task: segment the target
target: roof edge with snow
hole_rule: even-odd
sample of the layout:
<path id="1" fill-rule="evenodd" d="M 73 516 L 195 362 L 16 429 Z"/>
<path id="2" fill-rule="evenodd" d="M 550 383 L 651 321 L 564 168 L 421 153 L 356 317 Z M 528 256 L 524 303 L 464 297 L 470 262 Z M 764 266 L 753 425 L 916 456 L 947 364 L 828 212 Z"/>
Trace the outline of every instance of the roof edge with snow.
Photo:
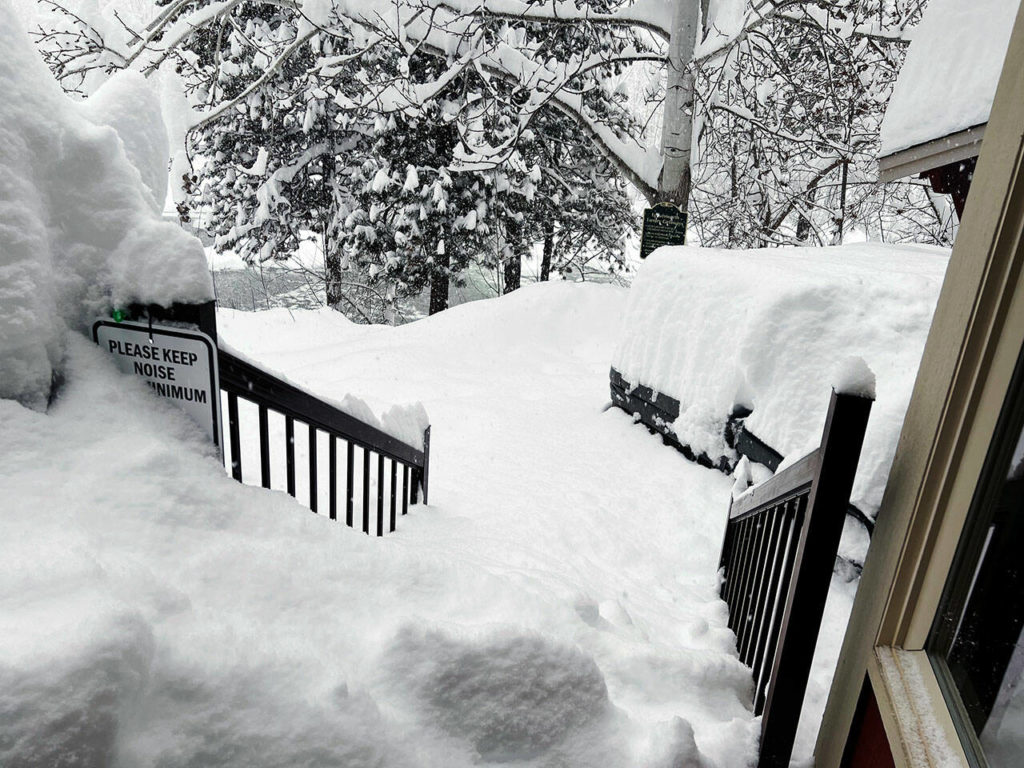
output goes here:
<path id="1" fill-rule="evenodd" d="M 987 122 L 966 129 L 878 157 L 879 181 L 889 182 L 923 173 L 946 165 L 978 156 L 987 124 Z"/>

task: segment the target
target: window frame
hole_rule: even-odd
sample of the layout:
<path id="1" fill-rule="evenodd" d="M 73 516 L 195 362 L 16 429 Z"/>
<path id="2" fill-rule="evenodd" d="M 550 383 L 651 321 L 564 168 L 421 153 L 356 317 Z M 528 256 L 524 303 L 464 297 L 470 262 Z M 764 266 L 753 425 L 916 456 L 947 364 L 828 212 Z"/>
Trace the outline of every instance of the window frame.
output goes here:
<path id="1" fill-rule="evenodd" d="M 815 748 L 815 768 L 840 768 L 851 737 L 866 674 L 870 681 L 896 766 L 900 768 L 971 768 L 954 723 L 955 710 L 947 703 L 926 648 L 971 504 L 1024 343 L 1024 132 L 1024 13 L 1017 16 L 962 224 L 952 255 L 891 470 Z"/>
<path id="2" fill-rule="evenodd" d="M 964 699 L 964 695 L 947 660 L 953 649 L 962 618 L 969 608 L 975 577 L 984 562 L 991 527 L 1016 448 L 1024 436 L 1024 345 L 1022 345 L 974 492 L 940 600 L 935 611 L 925 650 L 961 743 L 967 762 L 975 768 L 987 768 L 989 764 Z M 1010 663 L 1000 672 L 1003 677 Z"/>

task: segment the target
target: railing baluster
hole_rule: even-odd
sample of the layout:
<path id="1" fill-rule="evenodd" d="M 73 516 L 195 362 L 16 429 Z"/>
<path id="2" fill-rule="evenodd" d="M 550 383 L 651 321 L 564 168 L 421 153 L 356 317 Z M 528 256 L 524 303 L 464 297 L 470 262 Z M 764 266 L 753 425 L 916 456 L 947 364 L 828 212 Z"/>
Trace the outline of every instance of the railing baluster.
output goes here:
<path id="1" fill-rule="evenodd" d="M 731 622 L 732 606 L 732 595 L 735 590 L 736 582 L 739 576 L 738 568 L 743 541 L 743 523 L 730 521 L 728 524 L 732 531 L 731 536 L 731 550 L 726 570 L 727 576 L 721 595 L 729 608 Z"/>
<path id="2" fill-rule="evenodd" d="M 785 509 L 794 501 L 790 500 L 782 505 L 776 505 L 771 508 L 771 516 L 767 547 L 764 553 L 764 566 L 760 579 L 757 601 L 754 607 L 754 628 L 746 646 L 741 652 L 741 659 L 753 669 L 764 634 L 766 615 L 770 611 L 771 605 L 770 596 L 776 568 L 776 559 L 778 555 L 781 526 L 785 515 Z"/>
<path id="3" fill-rule="evenodd" d="M 383 536 L 384 518 L 384 456 L 378 453 L 377 472 L 377 536 Z"/>
<path id="4" fill-rule="evenodd" d="M 242 468 L 239 427 L 238 402 L 237 396 L 233 393 L 229 391 L 228 396 L 229 433 L 232 467 L 231 465 L 232 476 L 237 482 L 242 482 Z"/>
<path id="5" fill-rule="evenodd" d="M 729 585 L 729 589 L 724 598 L 729 608 L 729 617 L 728 626 L 732 629 L 735 616 L 735 600 L 739 589 L 738 585 L 742 579 L 743 563 L 743 557 L 747 541 L 747 533 L 748 521 L 744 519 L 735 523 L 736 532 L 735 537 L 735 548 L 731 568 L 732 574 Z"/>
<path id="6" fill-rule="evenodd" d="M 397 483 L 397 463 L 392 458 L 391 463 L 391 468 L 390 479 L 391 483 L 390 506 L 389 513 L 390 511 L 389 528 L 390 532 L 394 532 L 396 528 L 396 505 Z"/>
<path id="7" fill-rule="evenodd" d="M 418 467 L 414 467 L 411 472 L 410 504 L 416 504 L 418 501 L 418 495 L 422 472 Z"/>
<path id="8" fill-rule="evenodd" d="M 748 568 L 742 594 L 739 601 L 737 613 L 739 614 L 737 634 L 737 646 L 739 647 L 745 644 L 750 631 L 750 604 L 756 588 L 756 581 L 761 565 L 760 556 L 766 531 L 766 522 L 764 513 L 758 513 L 752 517 L 754 529 L 753 543 L 750 552 Z"/>
<path id="9" fill-rule="evenodd" d="M 317 499 L 318 495 L 317 480 L 317 430 L 311 425 L 309 425 L 309 505 L 312 512 L 317 513 Z"/>
<path id="10" fill-rule="evenodd" d="M 402 516 L 407 515 L 408 511 L 408 498 L 410 474 L 409 465 L 403 464 L 403 475 L 402 498 Z"/>
<path id="11" fill-rule="evenodd" d="M 287 493 L 294 498 L 296 496 L 295 463 L 294 426 L 294 419 L 290 416 L 285 416 L 286 446 L 286 475 Z"/>
<path id="12" fill-rule="evenodd" d="M 346 525 L 351 528 L 354 524 L 353 518 L 354 502 L 354 444 L 348 440 L 346 453 L 347 457 L 346 480 Z"/>
<path id="13" fill-rule="evenodd" d="M 362 505 L 362 529 L 364 534 L 369 534 L 369 510 L 370 498 L 369 494 L 370 476 L 370 450 L 364 446 L 363 453 L 363 474 Z"/>
<path id="14" fill-rule="evenodd" d="M 727 601 L 730 607 L 730 613 L 729 628 L 736 632 L 738 624 L 738 606 L 742 593 L 750 558 L 750 551 L 753 541 L 753 519 L 748 517 L 741 522 L 742 538 L 742 546 L 738 554 L 737 569 L 737 578 L 730 599 Z"/>
<path id="15" fill-rule="evenodd" d="M 335 434 L 330 434 L 329 439 L 329 516 L 331 520 L 337 520 L 337 440 Z"/>
<path id="16" fill-rule="evenodd" d="M 730 521 L 729 525 L 731 529 L 731 550 L 727 567 L 728 576 L 721 596 L 731 608 L 731 595 L 734 594 L 739 576 L 739 566 L 743 542 L 743 523 Z"/>
<path id="17" fill-rule="evenodd" d="M 765 577 L 768 561 L 767 555 L 772 542 L 772 528 L 775 518 L 775 507 L 769 507 L 759 514 L 761 525 L 761 542 L 757 552 L 756 569 L 754 574 L 749 597 L 744 608 L 744 613 L 747 619 L 743 640 L 738 647 L 741 660 L 748 664 L 748 651 L 758 631 L 758 610 L 765 587 Z"/>
<path id="18" fill-rule="evenodd" d="M 788 525 L 783 561 L 780 573 L 779 587 L 775 597 L 774 611 L 769 629 L 769 639 L 761 668 L 758 672 L 755 690 L 754 712 L 756 717 L 762 713 L 766 701 L 771 672 L 778 645 L 781 626 L 786 606 L 785 604 L 793 574 L 792 566 L 799 540 L 803 516 L 802 511 L 806 498 L 801 496 L 800 501 L 787 516 Z"/>
<path id="19" fill-rule="evenodd" d="M 269 434 L 268 427 L 268 411 L 266 405 L 260 404 L 258 408 L 259 439 L 261 474 L 261 481 L 262 487 L 267 489 L 271 488 L 270 467 Z"/>

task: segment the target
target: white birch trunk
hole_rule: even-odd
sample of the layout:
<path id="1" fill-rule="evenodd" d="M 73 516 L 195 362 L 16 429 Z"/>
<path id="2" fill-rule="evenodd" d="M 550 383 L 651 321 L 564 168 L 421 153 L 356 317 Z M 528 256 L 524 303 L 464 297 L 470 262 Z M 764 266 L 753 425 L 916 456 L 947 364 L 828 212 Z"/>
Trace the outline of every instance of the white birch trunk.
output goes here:
<path id="1" fill-rule="evenodd" d="M 658 200 L 671 202 L 685 209 L 689 198 L 691 175 L 690 171 L 694 96 L 694 78 L 689 65 L 693 57 L 700 20 L 701 0 L 675 0 L 669 48 L 666 96 L 664 106 L 662 141 L 663 166 L 659 181 Z"/>

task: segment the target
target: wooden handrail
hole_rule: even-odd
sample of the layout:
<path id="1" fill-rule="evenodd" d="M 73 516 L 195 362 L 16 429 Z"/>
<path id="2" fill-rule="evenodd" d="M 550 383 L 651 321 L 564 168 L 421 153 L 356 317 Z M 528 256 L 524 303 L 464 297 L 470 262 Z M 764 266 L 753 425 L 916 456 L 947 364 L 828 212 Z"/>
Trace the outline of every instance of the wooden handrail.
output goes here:
<path id="1" fill-rule="evenodd" d="M 736 633 L 739 658 L 751 667 L 754 680 L 754 713 L 763 717 L 758 768 L 786 768 L 789 764 L 831 577 L 872 403 L 871 399 L 833 392 L 819 449 L 736 499 L 731 506 L 720 563 L 724 576 L 720 594 L 729 606 L 729 627 Z"/>

